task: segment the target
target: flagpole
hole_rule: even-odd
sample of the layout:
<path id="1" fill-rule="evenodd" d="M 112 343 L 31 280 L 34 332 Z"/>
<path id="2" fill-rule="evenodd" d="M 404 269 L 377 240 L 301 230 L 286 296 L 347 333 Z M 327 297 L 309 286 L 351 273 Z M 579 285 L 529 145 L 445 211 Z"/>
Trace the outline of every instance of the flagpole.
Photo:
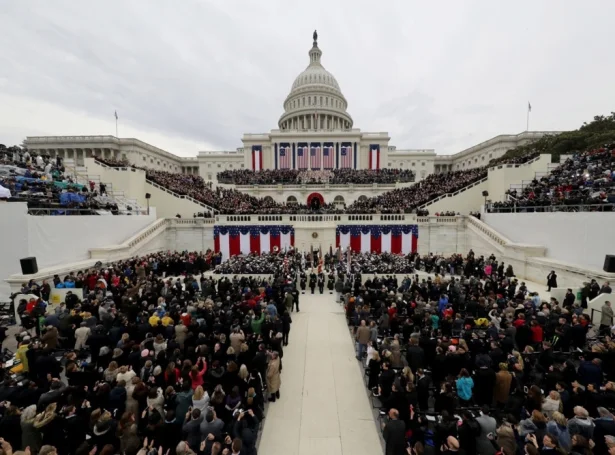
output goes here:
<path id="1" fill-rule="evenodd" d="M 118 119 L 116 116 L 116 137 L 119 138 L 118 131 Z"/>
<path id="2" fill-rule="evenodd" d="M 526 124 L 526 132 L 529 131 L 529 121 L 531 109 L 531 105 L 528 101 L 527 115 Z"/>

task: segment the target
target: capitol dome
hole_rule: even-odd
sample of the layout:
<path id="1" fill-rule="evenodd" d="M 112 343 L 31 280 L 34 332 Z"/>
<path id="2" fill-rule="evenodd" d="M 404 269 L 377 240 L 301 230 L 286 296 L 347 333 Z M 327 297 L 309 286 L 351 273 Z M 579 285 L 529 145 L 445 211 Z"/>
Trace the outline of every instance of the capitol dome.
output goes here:
<path id="1" fill-rule="evenodd" d="M 297 76 L 292 86 L 291 90 L 284 103 L 284 112 L 278 123 L 280 129 L 284 131 L 297 130 L 346 130 L 352 128 L 353 121 L 350 115 L 346 112 L 347 102 L 341 91 L 338 83 L 334 76 L 323 67 L 321 63 L 322 52 L 318 47 L 316 31 L 314 37 L 313 45 L 309 52 L 310 63 L 305 70 Z"/>

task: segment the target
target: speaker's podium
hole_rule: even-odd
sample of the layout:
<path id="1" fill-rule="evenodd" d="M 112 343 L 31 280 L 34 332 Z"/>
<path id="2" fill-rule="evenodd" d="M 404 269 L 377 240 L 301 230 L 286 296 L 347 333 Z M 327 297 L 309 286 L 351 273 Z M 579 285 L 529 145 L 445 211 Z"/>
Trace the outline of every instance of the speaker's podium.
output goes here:
<path id="1" fill-rule="evenodd" d="M 20 259 L 21 268 L 23 276 L 24 275 L 29 275 L 38 273 L 38 269 L 36 257 L 28 257 L 26 258 Z"/>
<path id="2" fill-rule="evenodd" d="M 611 273 L 615 273 L 615 255 L 606 255 L 603 270 L 606 272 Z"/>

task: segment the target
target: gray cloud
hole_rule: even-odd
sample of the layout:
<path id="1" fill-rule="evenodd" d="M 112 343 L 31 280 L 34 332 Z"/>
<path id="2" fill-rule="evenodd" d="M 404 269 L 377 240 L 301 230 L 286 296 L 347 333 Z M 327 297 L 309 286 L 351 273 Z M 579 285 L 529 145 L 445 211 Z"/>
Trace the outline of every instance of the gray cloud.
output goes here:
<path id="1" fill-rule="evenodd" d="M 535 2 L 525 0 L 508 4 L 472 1 L 443 4 L 397 1 L 375 4 L 366 0 L 234 2 L 184 0 L 172 3 L 157 0 L 111 1 L 87 4 L 66 0 L 51 2 L 2 2 L 0 53 L 4 57 L 0 72 L 1 100 L 11 105 L 0 114 L 1 142 L 19 142 L 28 134 L 114 134 L 113 112 L 120 114 L 120 136 L 130 134 L 181 155 L 194 155 L 198 149 L 235 149 L 243 133 L 265 132 L 276 127 L 283 103 L 295 77 L 307 66 L 312 29 L 318 28 L 324 66 L 337 77 L 357 127 L 367 131 L 388 131 L 397 148 L 435 148 L 438 153 L 454 153 L 498 134 L 523 131 L 527 101 L 533 102 L 531 129 L 552 130 L 575 128 L 596 114 L 611 112 L 615 89 L 609 78 L 615 67 L 610 55 L 610 19 L 615 11 L 615 2 L 597 0 L 581 7 L 571 0 Z"/>

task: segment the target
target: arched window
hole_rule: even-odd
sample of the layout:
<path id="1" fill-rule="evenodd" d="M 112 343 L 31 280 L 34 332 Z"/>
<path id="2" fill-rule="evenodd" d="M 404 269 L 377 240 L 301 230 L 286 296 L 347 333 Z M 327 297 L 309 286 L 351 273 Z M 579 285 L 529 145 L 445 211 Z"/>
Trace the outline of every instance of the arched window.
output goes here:
<path id="1" fill-rule="evenodd" d="M 362 195 L 360 197 L 359 195 L 358 201 L 363 202 L 363 201 L 367 201 L 368 198 L 366 197 L 368 196 Z"/>
<path id="2" fill-rule="evenodd" d="M 265 196 L 264 199 L 265 202 L 272 203 L 274 202 L 273 198 L 270 196 Z"/>
<path id="3" fill-rule="evenodd" d="M 335 197 L 333 203 L 336 205 L 343 205 L 345 202 L 344 197 L 340 195 L 336 196 Z"/>
<path id="4" fill-rule="evenodd" d="M 294 196 L 292 195 L 287 198 L 287 205 L 296 204 L 298 203 L 297 198 Z"/>

